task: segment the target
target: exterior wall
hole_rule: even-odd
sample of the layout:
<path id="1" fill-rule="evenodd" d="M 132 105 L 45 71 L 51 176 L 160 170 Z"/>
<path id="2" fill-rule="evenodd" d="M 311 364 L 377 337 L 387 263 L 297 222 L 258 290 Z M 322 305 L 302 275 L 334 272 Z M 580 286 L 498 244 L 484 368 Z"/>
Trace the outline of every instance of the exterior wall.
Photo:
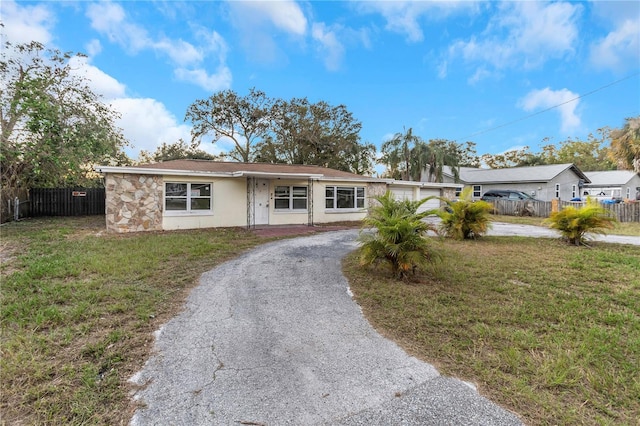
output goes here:
<path id="1" fill-rule="evenodd" d="M 193 229 L 219 227 L 233 227 L 238 226 L 243 227 L 247 225 L 247 186 L 246 179 L 234 178 L 222 178 L 175 176 L 164 176 L 164 182 L 212 183 L 212 211 L 194 213 L 182 212 L 165 212 L 163 217 L 162 226 L 164 230 Z"/>
<path id="2" fill-rule="evenodd" d="M 629 199 L 632 200 L 636 200 L 637 198 L 638 191 L 640 191 L 640 175 L 636 174 L 632 179 L 623 186 L 622 191 L 622 197 L 627 198 L 626 193 L 627 195 L 627 189 L 630 196 Z"/>
<path id="3" fill-rule="evenodd" d="M 314 223 L 326 223 L 346 221 L 358 221 L 364 219 L 367 214 L 367 208 L 372 201 L 371 197 L 377 194 L 378 188 L 367 182 L 349 181 L 317 181 L 314 186 L 313 197 L 314 213 L 313 217 Z M 362 209 L 351 209 L 342 211 L 326 209 L 326 186 L 332 186 L 365 187 L 365 207 Z M 386 192 L 386 185 L 382 184 L 385 188 Z"/>
<path id="4" fill-rule="evenodd" d="M 309 219 L 308 210 L 288 211 L 276 210 L 274 196 L 276 186 L 300 186 L 309 187 L 309 180 L 305 179 L 292 180 L 282 179 L 270 180 L 269 197 L 269 225 L 293 225 L 308 224 Z M 307 192 L 308 197 L 307 202 L 308 207 L 311 200 L 308 196 L 312 190 L 315 195 L 316 190 L 320 190 L 320 186 L 314 183 L 314 187 Z"/>
<path id="5" fill-rule="evenodd" d="M 550 201 L 555 198 L 555 185 L 560 183 L 560 199 L 567 201 L 573 198 L 572 191 L 574 184 L 576 187 L 576 196 L 580 196 L 581 192 L 579 185 L 580 178 L 572 170 L 568 169 L 561 173 L 552 180 L 548 182 L 521 182 L 499 183 L 481 184 L 482 187 L 481 194 L 493 189 L 515 190 L 524 192 L 541 201 Z M 471 186 L 479 184 L 470 183 Z M 474 198 L 479 200 L 479 197 Z"/>
<path id="6" fill-rule="evenodd" d="M 106 205 L 105 210 L 107 231 L 121 233 L 144 231 L 155 231 L 162 230 L 163 190 L 163 181 L 161 176 L 126 174 L 107 174 L 105 178 L 106 198 Z"/>

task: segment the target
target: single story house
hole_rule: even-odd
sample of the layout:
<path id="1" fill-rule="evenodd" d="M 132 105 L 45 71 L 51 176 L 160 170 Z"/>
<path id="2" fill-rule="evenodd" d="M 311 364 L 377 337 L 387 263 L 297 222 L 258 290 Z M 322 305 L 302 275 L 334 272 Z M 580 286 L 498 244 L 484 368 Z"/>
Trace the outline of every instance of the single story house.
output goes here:
<path id="1" fill-rule="evenodd" d="M 365 217 L 372 197 L 391 191 L 396 198 L 416 200 L 432 195 L 451 196 L 456 185 L 418 182 L 405 182 L 362 176 L 347 172 L 315 166 L 255 163 L 218 162 L 203 160 L 175 160 L 158 163 L 124 167 L 98 166 L 94 169 L 104 176 L 106 195 L 106 225 L 110 232 L 127 232 L 224 227 L 251 227 L 269 225 L 313 224 L 360 220 Z M 439 200 L 431 200 L 425 208 L 439 206 Z"/>
<path id="2" fill-rule="evenodd" d="M 492 189 L 502 189 L 522 191 L 541 201 L 550 201 L 555 198 L 566 200 L 581 196 L 583 186 L 591 182 L 589 178 L 576 166 L 572 164 L 556 164 L 525 167 L 518 167 L 498 169 L 469 168 L 465 167 L 460 168 L 460 181 L 458 185 L 458 193 L 465 186 L 471 186 L 473 190 L 472 199 L 480 199 L 485 192 Z M 454 182 L 453 174 L 449 168 L 443 172 L 443 180 L 450 183 Z"/>
<path id="3" fill-rule="evenodd" d="M 627 170 L 616 170 L 612 171 L 604 171 L 584 172 L 590 182 L 584 185 L 581 195 L 586 195 L 596 197 L 605 197 L 610 199 L 635 200 L 640 192 L 640 173 Z"/>

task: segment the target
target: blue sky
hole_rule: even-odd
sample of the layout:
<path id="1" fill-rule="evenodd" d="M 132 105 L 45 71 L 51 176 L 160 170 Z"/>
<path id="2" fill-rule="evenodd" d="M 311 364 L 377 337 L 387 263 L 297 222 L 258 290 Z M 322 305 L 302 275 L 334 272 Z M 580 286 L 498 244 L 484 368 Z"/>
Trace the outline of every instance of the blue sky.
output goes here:
<path id="1" fill-rule="evenodd" d="M 554 144 L 570 138 L 584 138 L 601 127 L 622 127 L 625 118 L 640 115 L 640 1 L 547 2 L 319 1 L 147 1 L 101 2 L 80 1 L 36 2 L 2 0 L 0 7 L 3 37 L 15 43 L 37 40 L 64 51 L 81 51 L 89 56 L 76 64 L 76 69 L 91 79 L 94 90 L 123 115 L 118 124 L 134 146 L 127 151 L 134 159 L 141 149 L 153 151 L 160 143 L 190 140 L 190 124 L 183 121 L 187 106 L 220 90 L 231 89 L 244 96 L 252 86 L 275 98 L 307 97 L 313 102 L 323 100 L 333 105 L 344 104 L 362 124 L 361 138 L 378 146 L 393 134 L 409 127 L 426 140 L 434 138 L 476 142 L 478 154 L 497 153 L 526 146 L 537 152 L 546 137 Z M 214 154 L 229 149 L 223 140 L 216 146 L 208 144 L 201 147 Z"/>

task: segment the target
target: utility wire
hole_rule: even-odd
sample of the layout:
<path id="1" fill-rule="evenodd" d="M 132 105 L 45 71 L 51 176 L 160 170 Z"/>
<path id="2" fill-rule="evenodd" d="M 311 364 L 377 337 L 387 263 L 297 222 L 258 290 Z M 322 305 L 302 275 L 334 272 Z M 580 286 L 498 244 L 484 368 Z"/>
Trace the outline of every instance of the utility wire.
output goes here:
<path id="1" fill-rule="evenodd" d="M 499 129 L 513 124 L 536 116 L 542 114 L 551 110 L 585 97 L 605 89 L 609 87 L 636 76 L 640 75 L 640 71 L 639 71 L 627 76 L 605 85 L 593 90 L 561 103 L 531 114 L 514 120 L 494 127 L 477 132 L 463 138 L 462 137 L 455 140 L 467 139 Z"/>

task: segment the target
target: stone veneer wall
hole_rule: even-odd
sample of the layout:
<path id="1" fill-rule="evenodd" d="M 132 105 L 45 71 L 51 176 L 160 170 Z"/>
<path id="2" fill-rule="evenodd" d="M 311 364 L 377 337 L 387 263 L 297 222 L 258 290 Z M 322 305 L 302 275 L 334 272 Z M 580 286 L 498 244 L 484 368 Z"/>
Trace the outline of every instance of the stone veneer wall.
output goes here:
<path id="1" fill-rule="evenodd" d="M 163 188 L 163 180 L 162 176 L 126 174 L 107 174 L 105 179 L 106 197 L 106 223 L 108 231 L 122 233 L 144 231 L 155 231 L 162 230 Z"/>

